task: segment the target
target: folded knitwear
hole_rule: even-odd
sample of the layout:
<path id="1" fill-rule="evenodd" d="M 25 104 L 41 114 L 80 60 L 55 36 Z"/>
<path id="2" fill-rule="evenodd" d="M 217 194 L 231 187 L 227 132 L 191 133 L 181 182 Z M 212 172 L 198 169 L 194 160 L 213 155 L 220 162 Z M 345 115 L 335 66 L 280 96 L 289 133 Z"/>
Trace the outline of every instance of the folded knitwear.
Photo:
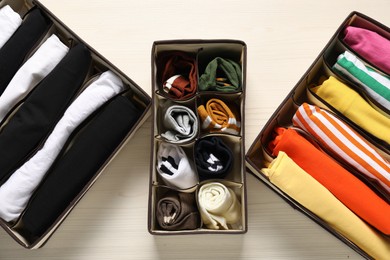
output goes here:
<path id="1" fill-rule="evenodd" d="M 362 57 L 372 64 L 380 69 L 384 72 L 390 75 L 390 40 L 373 31 L 366 29 L 352 26 L 348 26 L 344 32 L 344 40 L 346 44 Z"/>
<path id="2" fill-rule="evenodd" d="M 3 182 L 11 173 L 21 166 L 47 136 L 61 117 L 82 84 L 87 74 L 91 61 L 91 55 L 88 49 L 82 44 L 79 44 L 72 48 L 68 53 L 46 78 L 42 80 L 30 95 L 26 98 L 24 102 L 4 127 L 0 133 L 0 182 Z"/>
<path id="3" fill-rule="evenodd" d="M 367 66 L 354 55 L 346 50 L 344 53 L 339 55 L 336 63 L 334 64 L 333 69 L 352 81 L 362 88 L 368 96 L 384 107 L 388 111 L 390 111 L 390 78 L 382 75 L 371 68 Z"/>
<path id="4" fill-rule="evenodd" d="M 56 35 L 51 35 L 39 48 L 22 66 L 17 72 L 12 79 L 1 96 L 0 97 L 0 121 L 2 121 L 7 114 L 18 102 L 25 98 L 26 95 L 44 78 L 49 74 L 68 52 L 69 48 L 60 41 Z"/>
<path id="5" fill-rule="evenodd" d="M 182 148 L 174 144 L 165 143 L 161 143 L 158 148 L 157 157 L 157 171 L 165 183 L 170 186 L 177 189 L 188 189 L 197 185 L 198 181 L 198 177 L 193 166 Z"/>
<path id="6" fill-rule="evenodd" d="M 171 190 L 163 195 L 161 199 L 157 203 L 156 216 L 158 224 L 162 229 L 171 231 L 182 230 L 191 230 L 199 228 L 201 224 L 200 217 L 196 204 L 194 193 L 184 193 Z"/>
<path id="7" fill-rule="evenodd" d="M 198 192 L 198 201 L 199 209 L 203 223 L 208 228 L 217 230 L 221 229 L 225 230 L 232 229 L 232 225 L 239 225 L 241 218 L 241 205 L 238 200 L 236 195 L 232 189 L 218 182 L 210 182 L 202 185 Z"/>
<path id="8" fill-rule="evenodd" d="M 1 31 L 0 38 L 0 50 L 4 44 L 8 41 L 17 29 L 18 29 L 22 22 L 22 20 L 19 14 L 12 10 L 12 9 L 8 4 L 0 9 L 0 33 Z"/>
<path id="9" fill-rule="evenodd" d="M 202 105 L 198 106 L 198 113 L 201 121 L 201 125 L 202 129 L 207 129 L 211 132 L 220 132 L 234 134 L 240 134 L 240 124 L 239 113 L 235 107 L 231 105 L 230 107 L 221 100 L 216 98 L 213 98 L 206 102 L 206 106 Z"/>
<path id="10" fill-rule="evenodd" d="M 386 235 L 390 235 L 390 224 L 389 220 L 390 210 L 390 205 L 380 197 L 372 190 L 360 180 L 337 163 L 333 158 L 317 149 L 313 144 L 298 134 L 295 130 L 278 127 L 275 129 L 276 133 L 275 139 L 269 143 L 269 147 L 275 157 L 281 151 L 285 152 L 294 162 L 326 188 L 342 203 L 362 219 Z"/>
<path id="11" fill-rule="evenodd" d="M 382 114 L 375 109 L 361 96 L 355 91 L 332 76 L 331 76 L 320 85 L 311 89 L 316 94 L 339 112 L 366 131 L 376 137 L 390 144 L 390 134 L 389 130 L 390 122 L 390 118 Z"/>
<path id="12" fill-rule="evenodd" d="M 215 57 L 206 67 L 204 73 L 200 76 L 199 81 L 199 89 L 203 91 L 209 90 L 213 90 L 223 92 L 235 92 L 241 90 L 241 84 L 242 78 L 240 65 L 232 60 L 219 57 Z"/>
<path id="13" fill-rule="evenodd" d="M 334 195 L 300 167 L 285 153 L 280 151 L 278 155 L 267 168 L 262 169 L 262 172 L 269 177 L 270 181 L 285 193 L 301 205 L 316 215 L 337 232 L 363 250 L 369 255 L 375 259 L 387 259 L 390 254 L 390 239 L 371 227 L 363 221 L 337 199 Z"/>
<path id="14" fill-rule="evenodd" d="M 52 23 L 43 15 L 39 9 L 35 9 L 29 13 L 20 26 L 0 50 L 0 95 L 1 95 L 23 62 L 26 56 L 30 52 L 47 30 Z"/>
<path id="15" fill-rule="evenodd" d="M 22 226 L 24 234 L 32 239 L 43 234 L 67 208 L 75 198 L 99 171 L 110 156 L 120 144 L 140 117 L 143 112 L 134 106 L 134 102 L 123 96 L 116 96 L 109 103 L 103 106 L 93 118 L 89 120 L 87 125 L 83 127 L 68 146 L 64 149 L 64 153 L 54 164 L 50 169 L 42 183 L 35 192 L 22 217 Z"/>

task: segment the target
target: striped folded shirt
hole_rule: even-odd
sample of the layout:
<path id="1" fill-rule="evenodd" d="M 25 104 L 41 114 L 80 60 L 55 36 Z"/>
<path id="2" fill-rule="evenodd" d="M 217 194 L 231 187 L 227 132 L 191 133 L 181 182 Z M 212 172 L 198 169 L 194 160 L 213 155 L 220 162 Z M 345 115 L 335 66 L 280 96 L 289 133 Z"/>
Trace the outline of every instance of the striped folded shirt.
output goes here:
<path id="1" fill-rule="evenodd" d="M 304 103 L 297 110 L 292 120 L 294 125 L 304 130 L 316 138 L 321 145 L 328 149 L 346 163 L 354 168 L 361 173 L 381 186 L 390 194 L 390 164 L 375 151 L 361 136 L 351 129 L 348 125 L 329 113 L 315 106 Z"/>
<path id="2" fill-rule="evenodd" d="M 359 85 L 366 93 L 370 97 L 376 101 L 390 112 L 390 78 L 383 75 L 377 72 L 371 68 L 367 66 L 354 55 L 346 50 L 344 53 L 339 55 L 336 63 L 334 64 L 333 69 L 340 73 L 346 77 L 350 80 Z"/>

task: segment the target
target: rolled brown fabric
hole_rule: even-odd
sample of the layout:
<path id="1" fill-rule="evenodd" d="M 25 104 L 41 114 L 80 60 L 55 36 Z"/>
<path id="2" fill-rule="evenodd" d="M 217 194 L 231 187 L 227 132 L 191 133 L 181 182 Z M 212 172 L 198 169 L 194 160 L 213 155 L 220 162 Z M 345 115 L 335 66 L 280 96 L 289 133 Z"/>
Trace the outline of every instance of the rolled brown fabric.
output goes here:
<path id="1" fill-rule="evenodd" d="M 170 190 L 157 202 L 157 221 L 159 225 L 162 229 L 171 231 L 182 230 L 190 230 L 195 229 L 200 227 L 200 215 L 196 205 L 195 198 L 193 193 L 184 193 Z"/>

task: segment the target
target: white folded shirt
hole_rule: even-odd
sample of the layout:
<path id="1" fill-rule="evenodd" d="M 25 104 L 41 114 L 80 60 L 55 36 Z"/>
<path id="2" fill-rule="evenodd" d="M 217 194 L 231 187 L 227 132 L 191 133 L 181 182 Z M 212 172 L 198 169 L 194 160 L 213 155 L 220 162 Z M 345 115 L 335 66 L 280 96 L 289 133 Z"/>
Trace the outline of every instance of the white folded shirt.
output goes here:
<path id="1" fill-rule="evenodd" d="M 21 25 L 22 21 L 22 20 L 19 14 L 12 10 L 12 9 L 8 4 L 0 9 L 0 50 L 4 45 L 19 27 Z"/>

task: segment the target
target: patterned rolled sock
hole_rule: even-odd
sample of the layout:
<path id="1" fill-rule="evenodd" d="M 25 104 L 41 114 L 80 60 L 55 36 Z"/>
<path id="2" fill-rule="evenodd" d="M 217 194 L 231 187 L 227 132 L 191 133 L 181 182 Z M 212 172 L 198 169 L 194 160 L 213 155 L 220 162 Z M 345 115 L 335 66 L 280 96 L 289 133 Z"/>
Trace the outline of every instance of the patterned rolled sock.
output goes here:
<path id="1" fill-rule="evenodd" d="M 241 72 L 241 68 L 239 64 L 229 59 L 224 59 L 220 57 L 217 57 L 210 62 L 206 67 L 204 73 L 200 76 L 199 81 L 199 89 L 203 91 L 210 90 L 214 90 L 224 92 L 233 92 L 241 90 L 241 83 L 242 77 Z"/>
<path id="2" fill-rule="evenodd" d="M 363 221 L 344 205 L 328 190 L 301 168 L 285 153 L 281 151 L 273 162 L 266 168 L 262 169 L 262 172 L 269 177 L 270 181 L 285 193 L 320 218 L 336 231 L 355 244 L 375 259 L 387 259 L 390 254 L 390 239 L 373 228 Z"/>
<path id="3" fill-rule="evenodd" d="M 207 228 L 219 230 L 220 229 L 225 229 L 223 230 L 232 229 L 230 225 L 236 225 L 240 222 L 241 218 L 241 206 L 238 200 L 236 195 L 233 190 L 218 182 L 209 182 L 211 183 L 206 183 L 201 186 L 198 193 L 198 199 L 199 209 L 203 222 Z"/>
<path id="4" fill-rule="evenodd" d="M 390 235 L 390 222 L 388 221 L 390 213 L 390 205 L 380 197 L 372 190 L 360 180 L 341 166 L 332 158 L 319 150 L 311 143 L 292 129 L 279 128 L 275 128 L 276 134 L 275 139 L 269 143 L 269 147 L 273 155 L 277 155 L 281 151 L 285 152 L 293 161 L 331 192 L 336 198 L 357 215 L 386 235 Z"/>
<path id="5" fill-rule="evenodd" d="M 159 225 L 162 229 L 171 231 L 180 230 L 191 230 L 195 229 L 200 228 L 200 216 L 196 206 L 196 203 L 194 193 L 186 193 L 178 192 L 171 190 L 162 196 L 162 197 L 157 203 L 156 215 L 157 221 Z"/>
<path id="6" fill-rule="evenodd" d="M 76 136 L 70 145 L 64 150 L 65 152 L 54 164 L 48 172 L 46 177 L 35 193 L 28 205 L 25 212 L 22 216 L 23 227 L 23 231 L 26 235 L 33 238 L 42 235 L 55 221 L 59 217 L 86 185 L 108 159 L 122 141 L 133 127 L 141 115 L 141 111 L 138 110 L 130 100 L 123 96 L 118 96 L 100 109 L 98 113 Z"/>
<path id="7" fill-rule="evenodd" d="M 14 171 L 21 166 L 39 144 L 50 132 L 61 117 L 82 84 L 87 74 L 91 61 L 91 55 L 89 51 L 83 44 L 79 44 L 70 50 L 64 58 L 53 70 L 34 90 L 26 99 L 25 101 L 2 130 L 0 134 L 0 182 L 4 182 L 7 177 Z"/>
<path id="8" fill-rule="evenodd" d="M 167 143 L 161 143 L 158 149 L 157 158 L 157 171 L 165 183 L 170 186 L 179 189 L 187 189 L 195 186 L 198 182 L 198 178 L 196 173 L 187 156 L 182 148 L 176 145 Z"/>
<path id="9" fill-rule="evenodd" d="M 0 121 L 2 121 L 9 111 L 31 91 L 41 80 L 47 76 L 69 51 L 69 48 L 60 41 L 57 36 L 53 35 L 42 44 L 32 57 L 27 60 L 17 72 L 12 79 L 1 96 L 0 97 Z"/>
<path id="10" fill-rule="evenodd" d="M 233 105 L 231 108 L 225 104 L 222 100 L 215 98 L 211 98 L 206 104 L 206 106 L 202 105 L 198 106 L 198 113 L 201 121 L 201 125 L 202 129 L 207 129 L 211 132 L 221 132 L 239 135 L 240 131 L 240 127 L 239 114 Z"/>
<path id="11" fill-rule="evenodd" d="M 217 178 L 225 178 L 232 166 L 233 162 L 233 156 L 232 152 L 228 146 L 223 142 L 221 138 L 217 137 L 208 137 L 200 139 L 196 142 L 195 147 L 195 160 L 198 174 L 201 180 Z"/>
<path id="12" fill-rule="evenodd" d="M 372 64 L 382 70 L 390 76 L 390 40 L 382 36 L 375 32 L 365 29 L 352 26 L 348 26 L 344 32 L 345 34 L 344 39 L 345 43 L 349 46 L 360 55 Z"/>
<path id="13" fill-rule="evenodd" d="M 37 42 L 47 30 L 52 23 L 45 17 L 43 15 L 39 9 L 35 9 L 30 12 L 21 25 L 12 36 L 4 45 L 0 50 L 0 95 L 1 95 L 23 62 L 26 56 L 32 49 Z"/>
<path id="14" fill-rule="evenodd" d="M 0 38 L 0 50 L 4 45 L 11 37 L 17 29 L 18 29 L 22 22 L 22 20 L 19 14 L 12 10 L 12 9 L 8 4 L 0 9 L 0 33 L 1 31 Z"/>

